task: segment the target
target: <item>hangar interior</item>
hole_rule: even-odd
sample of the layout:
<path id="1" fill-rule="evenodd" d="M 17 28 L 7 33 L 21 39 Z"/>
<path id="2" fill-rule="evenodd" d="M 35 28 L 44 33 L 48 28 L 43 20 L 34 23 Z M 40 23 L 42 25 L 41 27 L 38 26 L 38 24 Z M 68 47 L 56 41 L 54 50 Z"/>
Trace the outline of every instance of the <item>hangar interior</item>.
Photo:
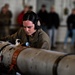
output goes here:
<path id="1" fill-rule="evenodd" d="M 53 49 L 51 52 L 45 51 L 42 50 L 41 52 L 36 50 L 33 49 L 35 48 L 24 48 L 24 51 L 21 53 L 19 59 L 18 57 L 18 62 L 20 62 L 16 64 L 18 65 L 20 71 L 23 73 L 24 73 L 24 69 L 25 71 L 27 70 L 33 75 L 34 75 L 34 71 L 36 75 L 37 75 L 38 72 L 38 75 L 47 75 L 45 74 L 52 75 L 75 75 L 74 66 L 75 58 L 75 54 L 74 56 L 75 51 L 74 50 L 75 48 L 72 49 L 71 46 L 71 38 L 68 38 L 68 47 L 65 52 L 64 48 L 63 50 L 64 41 L 67 31 L 67 26 L 66 22 L 67 18 L 71 13 L 72 9 L 75 8 L 75 0 L 0 0 L 0 10 L 1 12 L 1 8 L 7 3 L 9 4 L 9 8 L 11 11 L 12 12 L 11 25 L 4 26 L 6 25 L 2 26 L 4 27 L 0 26 L 0 37 L 4 37 L 8 35 L 10 35 L 16 32 L 20 27 L 17 22 L 17 18 L 19 14 L 23 9 L 24 5 L 29 5 L 33 7 L 33 11 L 36 13 L 41 9 L 41 5 L 44 4 L 46 5 L 46 9 L 49 13 L 50 9 L 50 7 L 53 6 L 55 7 L 55 10 L 58 14 L 60 18 L 60 25 L 57 32 L 58 33 L 56 38 L 57 48 Z M 4 61 L 3 61 L 7 67 L 9 65 L 12 55 L 10 53 L 14 52 L 15 45 L 14 47 L 13 45 L 13 49 L 10 45 L 6 47 L 6 48 L 8 52 L 7 54 L 6 52 L 6 56 L 4 52 L 3 56 L 4 54 Z M 2 50 L 3 46 L 5 46 L 9 44 L 9 43 L 5 42 L 7 43 L 0 43 L 0 46 Z M 25 54 L 28 49 L 28 54 L 30 54 L 30 56 L 26 55 L 26 56 L 24 54 L 24 52 Z M 15 75 L 14 73 L 13 71 L 12 74 L 7 74 L 10 75 Z M 67 14 L 65 13 L 65 9 L 67 9 Z M 7 26 L 9 27 L 9 31 L 8 32 Z M 12 50 L 11 52 L 9 49 L 10 47 Z M 72 54 L 65 54 L 67 53 L 74 53 Z M 26 57 L 28 58 L 24 59 L 24 55 Z M 2 73 L 2 75 L 8 75 L 3 73 Z M 3 53 L 5 50 L 6 49 L 3 49 Z M 22 67 L 25 65 L 26 65 L 26 67 Z M 21 67 L 20 64 L 23 64 Z M 16 75 L 20 75 L 21 74 L 16 74 Z M 43 55 L 39 55 L 39 53 L 41 54 Z M 1 28 L 6 27 L 3 29 Z M 4 33 L 1 32 L 4 31 Z M 28 74 L 24 74 L 25 75 L 29 74 L 27 73 Z M 9 56 L 10 54 L 10 58 Z M 7 61 L 6 59 L 7 57 Z M 39 62 L 39 66 L 38 64 Z M 37 68 L 37 72 L 36 70 Z M 49 71 L 50 69 L 50 73 Z M 17 59 L 17 56 L 16 57 Z M 23 60 L 20 60 L 21 59 Z"/>

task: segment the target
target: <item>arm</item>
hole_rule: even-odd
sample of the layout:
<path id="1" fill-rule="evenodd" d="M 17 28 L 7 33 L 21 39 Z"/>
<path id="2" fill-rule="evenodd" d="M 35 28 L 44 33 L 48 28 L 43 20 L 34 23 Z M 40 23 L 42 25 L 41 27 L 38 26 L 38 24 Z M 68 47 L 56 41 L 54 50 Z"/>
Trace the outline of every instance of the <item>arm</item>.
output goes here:
<path id="1" fill-rule="evenodd" d="M 60 18 L 58 14 L 56 12 L 55 21 L 55 25 L 56 29 L 58 29 L 60 24 Z"/>
<path id="2" fill-rule="evenodd" d="M 51 47 L 50 43 L 50 39 L 47 34 L 43 31 L 39 34 L 39 46 L 38 44 L 39 48 L 40 48 L 48 50 L 50 50 L 50 45 Z"/>
<path id="3" fill-rule="evenodd" d="M 21 38 L 19 37 L 20 33 L 20 30 L 18 31 L 14 34 L 4 37 L 3 36 L 0 40 L 3 41 L 8 41 L 12 43 L 15 43 L 15 40 Z"/>
<path id="4" fill-rule="evenodd" d="M 46 41 L 44 41 L 41 45 L 42 50 L 43 49 L 50 50 L 50 43 L 49 43 Z"/>
<path id="5" fill-rule="evenodd" d="M 67 27 L 69 31 L 71 28 L 72 27 L 70 27 L 72 23 L 72 19 L 70 15 L 67 19 Z"/>

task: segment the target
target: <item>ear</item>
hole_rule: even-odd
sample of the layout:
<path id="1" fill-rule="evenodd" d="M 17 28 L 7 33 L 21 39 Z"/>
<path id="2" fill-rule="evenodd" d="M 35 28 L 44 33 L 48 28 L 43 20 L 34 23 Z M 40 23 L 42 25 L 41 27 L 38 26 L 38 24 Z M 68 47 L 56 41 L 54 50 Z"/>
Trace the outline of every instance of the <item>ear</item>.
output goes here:
<path id="1" fill-rule="evenodd" d="M 41 26 L 41 24 L 39 20 L 37 22 L 38 27 L 39 26 Z"/>

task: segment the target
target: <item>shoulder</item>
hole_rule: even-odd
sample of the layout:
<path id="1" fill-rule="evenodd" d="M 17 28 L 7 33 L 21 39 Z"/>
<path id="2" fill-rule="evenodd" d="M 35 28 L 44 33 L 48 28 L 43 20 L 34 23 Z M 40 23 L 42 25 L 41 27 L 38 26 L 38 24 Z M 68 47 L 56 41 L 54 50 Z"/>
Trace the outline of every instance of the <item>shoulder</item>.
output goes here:
<path id="1" fill-rule="evenodd" d="M 59 14 L 57 12 L 53 13 L 57 16 L 59 16 Z"/>
<path id="2" fill-rule="evenodd" d="M 38 30 L 39 37 L 43 40 L 49 40 L 49 36 L 46 34 L 48 33 L 46 33 L 41 29 Z"/>
<path id="3" fill-rule="evenodd" d="M 41 44 L 42 42 L 42 47 L 44 47 L 44 49 L 48 49 L 49 51 L 50 47 L 50 39 L 48 35 L 41 29 L 39 31 L 39 40 Z"/>
<path id="4" fill-rule="evenodd" d="M 67 18 L 67 19 L 71 19 L 73 16 L 71 13 Z"/>

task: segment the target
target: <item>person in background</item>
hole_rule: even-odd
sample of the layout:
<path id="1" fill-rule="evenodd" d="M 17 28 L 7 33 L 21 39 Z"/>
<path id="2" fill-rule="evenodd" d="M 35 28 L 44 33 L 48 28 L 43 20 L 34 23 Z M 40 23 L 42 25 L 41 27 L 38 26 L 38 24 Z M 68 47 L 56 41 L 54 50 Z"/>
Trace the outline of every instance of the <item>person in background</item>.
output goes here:
<path id="1" fill-rule="evenodd" d="M 60 23 L 60 19 L 58 14 L 55 12 L 55 8 L 52 6 L 50 9 L 50 11 L 48 15 L 48 23 L 47 27 L 49 36 L 51 41 L 51 48 L 54 49 L 56 48 L 56 41 L 57 31 L 59 27 Z"/>
<path id="2" fill-rule="evenodd" d="M 0 14 L 0 24 L 3 26 L 0 27 L 1 29 L 0 33 L 1 32 L 2 33 L 1 37 L 4 36 L 11 34 L 9 33 L 10 29 L 11 21 L 12 17 L 12 13 L 9 9 L 9 4 L 5 4 L 1 9 Z"/>
<path id="3" fill-rule="evenodd" d="M 25 4 L 24 9 L 19 15 L 18 14 L 17 21 L 20 27 L 21 26 L 22 28 L 23 24 L 22 21 L 23 23 L 23 15 L 25 14 L 29 11 L 29 7 L 30 6 L 26 5 Z"/>
<path id="4" fill-rule="evenodd" d="M 29 46 L 35 48 L 39 48 L 43 49 L 50 50 L 50 40 L 47 34 L 41 29 L 40 25 L 38 25 L 39 18 L 38 18 L 37 14 L 36 14 L 33 12 L 27 12 L 27 13 L 23 15 L 23 27 L 19 28 L 21 29 L 19 30 L 14 34 L 13 34 L 10 36 L 5 37 L 0 40 L 6 41 L 6 40 L 12 43 L 14 43 L 16 39 L 20 39 L 22 45 L 25 46 Z"/>
<path id="5" fill-rule="evenodd" d="M 9 35 L 9 27 L 11 23 L 11 16 L 9 11 L 6 7 L 6 5 L 2 7 L 0 13 L 0 22 L 1 28 L 0 26 L 1 30 L 0 28 L 1 32 L 0 30 L 1 33 L 1 36 L 0 37 L 4 36 Z"/>
<path id="6" fill-rule="evenodd" d="M 0 23 L 5 26 L 9 24 L 10 18 L 9 18 L 7 10 L 5 6 L 4 5 L 1 9 L 0 14 Z"/>
<path id="7" fill-rule="evenodd" d="M 75 36 L 75 7 L 73 10 L 72 8 L 72 13 L 68 16 L 67 21 L 67 32 L 64 42 L 64 49 L 67 49 L 67 41 L 70 34 L 72 39 L 71 43 L 71 47 L 74 48 Z"/>
<path id="8" fill-rule="evenodd" d="M 47 27 L 48 17 L 48 13 L 46 9 L 46 5 L 44 3 L 41 7 L 41 9 L 37 12 L 39 13 L 37 13 L 40 19 L 42 29 L 47 33 Z"/>
<path id="9" fill-rule="evenodd" d="M 6 8 L 7 12 L 7 14 L 10 20 L 9 21 L 9 25 L 11 25 L 11 19 L 13 15 L 11 11 L 10 9 L 9 11 L 9 4 L 8 3 L 3 6 Z"/>

